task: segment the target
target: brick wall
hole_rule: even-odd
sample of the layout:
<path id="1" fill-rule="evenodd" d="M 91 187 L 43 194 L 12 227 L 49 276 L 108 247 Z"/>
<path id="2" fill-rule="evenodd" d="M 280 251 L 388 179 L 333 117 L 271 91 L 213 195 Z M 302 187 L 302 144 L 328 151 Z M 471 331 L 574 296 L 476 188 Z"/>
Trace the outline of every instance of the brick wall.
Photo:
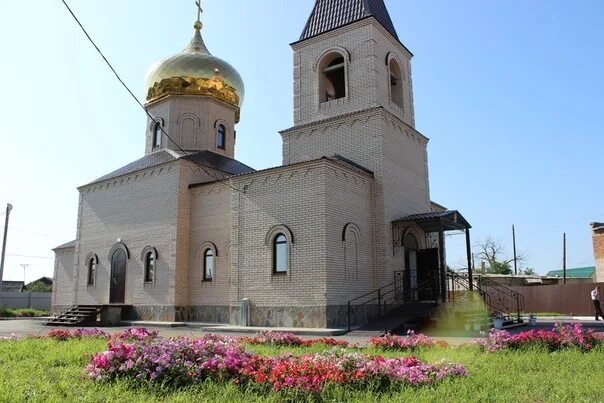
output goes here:
<path id="1" fill-rule="evenodd" d="M 223 102 L 210 97 L 183 95 L 171 95 L 149 105 L 147 110 L 157 119 L 162 119 L 164 123 L 164 129 L 183 150 L 209 150 L 233 158 L 235 147 L 235 131 L 236 108 Z M 153 151 L 152 147 L 154 124 L 149 118 L 147 122 L 145 151 L 148 155 Z M 217 148 L 216 138 L 217 122 L 223 123 L 226 128 L 225 136 L 226 140 L 225 149 Z M 178 149 L 175 145 L 167 139 L 164 134 L 160 148 Z"/>
<path id="2" fill-rule="evenodd" d="M 190 190 L 191 206 L 190 237 L 190 247 L 187 254 L 189 258 L 189 299 L 188 304 L 193 306 L 206 305 L 230 305 L 231 249 L 232 213 L 231 209 L 232 189 L 223 183 L 214 183 Z M 213 282 L 203 282 L 204 254 L 208 247 L 216 250 Z"/>
<path id="3" fill-rule="evenodd" d="M 593 223 L 592 226 L 592 237 L 593 241 L 594 257 L 596 265 L 596 282 L 604 282 L 604 224 L 598 223 Z"/>
<path id="4" fill-rule="evenodd" d="M 299 125 L 376 106 L 383 106 L 410 125 L 414 125 L 414 115 L 410 64 L 411 54 L 402 46 L 378 23 L 372 19 L 365 19 L 293 45 L 294 55 L 294 125 Z M 324 103 L 319 102 L 319 81 L 322 74 L 319 67 L 320 59 L 331 51 L 336 51 L 344 55 L 346 68 L 347 97 Z M 390 102 L 390 77 L 387 64 L 388 55 L 395 57 L 400 63 L 403 77 L 404 108 L 402 109 Z"/>
<path id="5" fill-rule="evenodd" d="M 74 282 L 74 256 L 75 248 L 71 246 L 71 248 L 59 249 L 54 250 L 55 254 L 52 299 L 52 306 L 63 306 L 72 305 L 74 300 L 73 286 Z"/>

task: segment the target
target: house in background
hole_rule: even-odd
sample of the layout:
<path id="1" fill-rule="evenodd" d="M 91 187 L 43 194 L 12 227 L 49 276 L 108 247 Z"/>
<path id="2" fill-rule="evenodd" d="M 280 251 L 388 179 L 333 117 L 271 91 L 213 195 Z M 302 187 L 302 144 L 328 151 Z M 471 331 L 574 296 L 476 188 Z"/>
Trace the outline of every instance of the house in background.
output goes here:
<path id="1" fill-rule="evenodd" d="M 24 281 L 2 281 L 2 285 L 1 290 L 3 292 L 23 292 L 24 285 Z"/>
<path id="2" fill-rule="evenodd" d="M 587 267 L 575 268 L 567 269 L 566 272 L 567 284 L 591 283 L 596 282 L 596 267 L 592 266 Z M 554 270 L 547 273 L 545 277 L 556 277 L 560 279 L 559 284 L 562 284 L 562 280 L 564 275 L 562 270 Z"/>
<path id="3" fill-rule="evenodd" d="M 591 224 L 592 230 L 592 236 L 594 252 L 594 257 L 596 266 L 595 282 L 604 282 L 604 223 L 598 223 L 596 222 Z"/>

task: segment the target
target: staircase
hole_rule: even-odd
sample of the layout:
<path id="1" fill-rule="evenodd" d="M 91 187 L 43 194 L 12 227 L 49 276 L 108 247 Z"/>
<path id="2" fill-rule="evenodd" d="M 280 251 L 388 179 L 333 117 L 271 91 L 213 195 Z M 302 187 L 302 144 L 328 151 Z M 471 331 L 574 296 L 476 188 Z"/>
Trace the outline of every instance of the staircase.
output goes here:
<path id="1" fill-rule="evenodd" d="M 355 324 L 355 333 L 359 334 L 380 332 L 386 333 L 406 325 L 416 326 L 431 317 L 433 308 L 438 305 L 438 301 L 434 299 L 423 301 L 417 300 L 421 293 L 428 295 L 437 295 L 434 286 L 434 281 L 431 279 L 413 288 L 404 291 L 402 281 L 396 281 L 358 297 L 348 302 L 348 332 L 352 331 Z M 426 294 L 426 290 L 431 291 Z"/>
<path id="2" fill-rule="evenodd" d="M 101 305 L 78 305 L 52 319 L 46 323 L 46 326 L 75 326 L 96 324 L 98 315 L 101 313 L 102 307 Z"/>
<path id="3" fill-rule="evenodd" d="M 468 278 L 457 273 L 451 271 L 447 273 L 447 283 L 448 289 L 446 302 L 455 305 L 464 305 L 468 303 L 467 298 L 471 298 L 472 294 L 479 294 L 492 318 L 496 315 L 503 317 L 503 327 L 513 327 L 522 324 L 521 312 L 523 311 L 524 301 L 523 295 L 508 287 L 492 279 L 482 276 L 478 277 L 476 283 L 470 284 Z M 473 320 L 469 316 L 467 320 Z M 467 312 L 470 316 L 472 312 Z"/>

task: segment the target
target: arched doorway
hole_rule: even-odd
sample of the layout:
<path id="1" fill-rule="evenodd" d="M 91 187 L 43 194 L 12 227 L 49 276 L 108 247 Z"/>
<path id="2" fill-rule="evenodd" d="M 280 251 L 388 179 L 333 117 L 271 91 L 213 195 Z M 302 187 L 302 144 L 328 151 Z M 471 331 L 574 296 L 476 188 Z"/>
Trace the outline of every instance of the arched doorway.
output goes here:
<path id="1" fill-rule="evenodd" d="M 111 265 L 110 288 L 110 304 L 123 304 L 125 301 L 126 270 L 128 257 L 125 248 L 117 248 L 111 256 Z"/>
<path id="2" fill-rule="evenodd" d="M 407 233 L 404 239 L 403 244 L 405 256 L 405 264 L 404 287 L 405 290 L 409 290 L 417 288 L 418 284 L 418 276 L 417 253 L 419 249 L 419 245 L 415 236 L 411 233 Z M 406 294 L 407 298 L 414 301 L 418 299 L 417 292 L 410 294 Z"/>

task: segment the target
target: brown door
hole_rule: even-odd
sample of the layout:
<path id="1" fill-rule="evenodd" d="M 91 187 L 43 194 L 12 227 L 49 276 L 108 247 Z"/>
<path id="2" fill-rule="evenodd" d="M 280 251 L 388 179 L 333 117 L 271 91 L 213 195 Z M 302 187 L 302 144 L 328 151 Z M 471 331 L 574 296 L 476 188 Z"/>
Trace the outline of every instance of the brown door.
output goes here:
<path id="1" fill-rule="evenodd" d="M 438 248 L 422 250 L 417 252 L 417 257 L 418 285 L 422 286 L 419 292 L 419 299 L 425 301 L 432 300 L 436 300 L 438 293 L 438 277 L 439 257 Z"/>
<path id="2" fill-rule="evenodd" d="M 112 256 L 111 265 L 110 288 L 110 304 L 120 304 L 125 302 L 126 267 L 127 259 L 126 252 L 122 249 L 117 249 Z"/>

